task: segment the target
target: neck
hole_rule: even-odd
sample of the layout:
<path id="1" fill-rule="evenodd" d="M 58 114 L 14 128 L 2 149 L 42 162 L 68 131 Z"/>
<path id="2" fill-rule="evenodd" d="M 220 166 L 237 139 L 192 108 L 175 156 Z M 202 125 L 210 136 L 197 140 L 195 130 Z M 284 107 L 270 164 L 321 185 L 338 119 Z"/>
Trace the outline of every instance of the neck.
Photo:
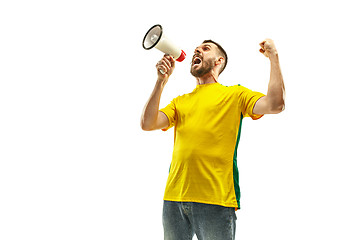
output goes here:
<path id="1" fill-rule="evenodd" d="M 196 79 L 197 81 L 197 85 L 207 84 L 212 83 L 217 83 L 217 78 L 218 78 L 213 71 L 210 72 L 201 77 L 197 77 Z"/>

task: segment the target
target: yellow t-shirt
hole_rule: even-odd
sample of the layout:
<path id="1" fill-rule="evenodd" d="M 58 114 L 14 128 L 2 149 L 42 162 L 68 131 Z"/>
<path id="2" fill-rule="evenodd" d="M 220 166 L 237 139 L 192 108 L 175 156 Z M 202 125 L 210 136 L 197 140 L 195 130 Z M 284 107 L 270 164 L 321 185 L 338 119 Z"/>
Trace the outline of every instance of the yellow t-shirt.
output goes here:
<path id="1" fill-rule="evenodd" d="M 193 92 L 178 97 L 172 100 L 170 104 L 161 110 L 168 117 L 170 125 L 165 131 L 175 125 L 173 156 L 165 191 L 164 200 L 170 201 L 194 202 L 240 208 L 240 193 L 237 162 L 237 149 L 240 137 L 242 118 L 249 116 L 253 119 L 258 119 L 263 116 L 253 114 L 252 110 L 257 100 L 265 95 L 264 94 L 252 91 L 240 85 L 227 87 L 217 83 L 198 85 Z"/>

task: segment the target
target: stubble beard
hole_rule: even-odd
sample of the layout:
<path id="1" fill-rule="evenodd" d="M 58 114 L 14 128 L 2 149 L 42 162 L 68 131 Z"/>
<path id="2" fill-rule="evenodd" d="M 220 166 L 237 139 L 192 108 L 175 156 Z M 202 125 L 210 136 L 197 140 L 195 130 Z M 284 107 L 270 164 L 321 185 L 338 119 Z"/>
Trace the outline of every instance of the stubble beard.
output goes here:
<path id="1" fill-rule="evenodd" d="M 214 59 L 210 59 L 207 61 L 202 61 L 202 66 L 198 68 L 193 68 L 193 65 L 190 70 L 190 71 L 193 76 L 198 78 L 203 76 L 211 72 L 215 65 L 215 61 L 212 60 Z"/>

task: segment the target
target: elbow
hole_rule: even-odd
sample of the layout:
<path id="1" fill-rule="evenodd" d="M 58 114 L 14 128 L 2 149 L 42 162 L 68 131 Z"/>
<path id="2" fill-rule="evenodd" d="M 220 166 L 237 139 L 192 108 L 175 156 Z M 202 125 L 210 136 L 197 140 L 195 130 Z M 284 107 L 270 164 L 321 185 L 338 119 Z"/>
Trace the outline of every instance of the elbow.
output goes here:
<path id="1" fill-rule="evenodd" d="M 153 131 L 155 129 L 150 128 L 142 127 L 142 130 L 145 131 Z"/>
<path id="2" fill-rule="evenodd" d="M 144 131 L 150 131 L 154 130 L 150 125 L 146 123 L 142 120 L 140 123 L 141 129 Z"/>
<path id="3" fill-rule="evenodd" d="M 140 125 L 142 130 L 145 131 L 151 131 L 152 129 L 148 126 L 142 122 L 141 123 Z"/>
<path id="4" fill-rule="evenodd" d="M 269 102 L 267 112 L 271 114 L 277 114 L 282 112 L 283 110 L 284 112 L 285 107 L 285 103 L 284 99 L 280 99 L 276 101 L 273 101 Z"/>
<path id="5" fill-rule="evenodd" d="M 141 125 L 141 129 L 144 131 L 150 131 L 149 128 L 145 127 L 147 126 Z"/>
<path id="6" fill-rule="evenodd" d="M 285 110 L 285 103 L 283 102 L 279 104 L 277 104 L 273 106 L 272 107 L 270 111 L 271 113 L 276 114 L 280 113 Z"/>

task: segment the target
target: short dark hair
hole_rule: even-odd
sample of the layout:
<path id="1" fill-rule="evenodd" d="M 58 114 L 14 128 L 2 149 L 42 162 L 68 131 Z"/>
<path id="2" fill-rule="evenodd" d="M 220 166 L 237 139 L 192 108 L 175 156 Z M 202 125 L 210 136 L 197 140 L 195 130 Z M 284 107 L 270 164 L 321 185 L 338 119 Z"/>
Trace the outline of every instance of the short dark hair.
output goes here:
<path id="1" fill-rule="evenodd" d="M 227 54 L 225 50 L 223 49 L 221 45 L 212 40 L 205 40 L 204 39 L 203 44 L 206 43 L 212 43 L 216 45 L 219 51 L 220 55 L 224 58 L 225 62 L 220 70 L 220 73 L 218 74 L 221 74 L 225 68 L 227 64 L 228 60 Z"/>

